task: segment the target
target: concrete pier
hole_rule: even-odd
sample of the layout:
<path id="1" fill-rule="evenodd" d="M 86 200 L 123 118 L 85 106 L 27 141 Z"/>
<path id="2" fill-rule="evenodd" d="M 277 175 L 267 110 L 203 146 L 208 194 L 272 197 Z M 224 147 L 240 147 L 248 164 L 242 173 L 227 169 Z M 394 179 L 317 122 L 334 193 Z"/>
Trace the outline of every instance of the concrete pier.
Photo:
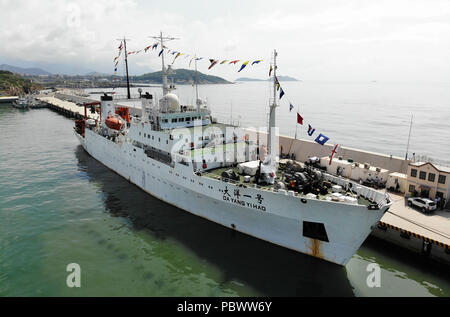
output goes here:
<path id="1" fill-rule="evenodd" d="M 46 104 L 49 108 L 66 116 L 71 118 L 80 119 L 84 118 L 85 113 L 84 107 L 78 106 L 74 103 L 62 100 L 55 97 L 37 97 L 36 99 Z M 91 113 L 88 108 L 87 114 L 88 118 L 96 120 L 100 120 L 100 115 L 96 113 L 95 114 Z M 94 102 L 91 99 L 90 102 Z"/>
<path id="2" fill-rule="evenodd" d="M 389 211 L 384 215 L 379 224 L 371 234 L 375 237 L 397 245 L 435 260 L 446 263 L 450 263 L 450 212 L 443 210 L 437 210 L 429 214 L 425 214 L 413 207 L 408 207 L 406 197 L 390 194 L 393 204 Z"/>
<path id="3" fill-rule="evenodd" d="M 1 103 L 10 104 L 14 102 L 14 101 L 18 100 L 18 97 L 16 96 L 4 96 L 0 97 L 0 105 Z"/>

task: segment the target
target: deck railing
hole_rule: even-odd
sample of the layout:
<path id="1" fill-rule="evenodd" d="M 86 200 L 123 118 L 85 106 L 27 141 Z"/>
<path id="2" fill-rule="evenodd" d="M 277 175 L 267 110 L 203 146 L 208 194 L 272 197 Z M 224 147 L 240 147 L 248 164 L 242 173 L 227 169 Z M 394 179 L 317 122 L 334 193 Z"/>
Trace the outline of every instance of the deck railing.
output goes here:
<path id="1" fill-rule="evenodd" d="M 388 194 L 382 193 L 353 181 L 341 177 L 337 177 L 329 174 L 324 174 L 325 179 L 333 183 L 341 186 L 347 190 L 350 190 L 354 192 L 358 195 L 363 197 L 370 201 L 372 201 L 381 207 L 387 204 L 390 200 Z"/>

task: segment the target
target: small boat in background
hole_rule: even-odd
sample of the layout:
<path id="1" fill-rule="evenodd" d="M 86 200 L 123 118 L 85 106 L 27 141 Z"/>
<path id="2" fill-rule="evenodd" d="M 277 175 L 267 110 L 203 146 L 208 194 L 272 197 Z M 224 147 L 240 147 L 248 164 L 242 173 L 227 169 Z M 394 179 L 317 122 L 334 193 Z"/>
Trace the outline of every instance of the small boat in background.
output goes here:
<path id="1" fill-rule="evenodd" d="M 24 109 L 25 110 L 29 108 L 29 98 L 20 96 L 18 99 L 13 102 L 13 107 L 20 109 Z"/>
<path id="2" fill-rule="evenodd" d="M 31 95 L 26 95 L 28 96 L 21 96 L 12 103 L 13 107 L 20 109 L 24 109 L 24 110 L 41 108 L 45 107 L 45 104 L 35 98 Z"/>

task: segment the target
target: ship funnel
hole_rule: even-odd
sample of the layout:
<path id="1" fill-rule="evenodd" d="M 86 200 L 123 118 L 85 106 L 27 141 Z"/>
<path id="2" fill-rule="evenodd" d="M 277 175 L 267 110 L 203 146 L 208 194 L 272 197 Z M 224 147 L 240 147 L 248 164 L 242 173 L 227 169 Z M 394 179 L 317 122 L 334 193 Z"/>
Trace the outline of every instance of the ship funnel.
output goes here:
<path id="1" fill-rule="evenodd" d="M 102 121 L 101 123 L 102 127 L 107 127 L 105 123 L 105 122 L 108 117 L 108 116 L 116 114 L 115 113 L 115 107 L 113 103 L 113 97 L 106 94 L 105 93 L 102 97 L 101 95 L 101 107 L 102 117 Z"/>

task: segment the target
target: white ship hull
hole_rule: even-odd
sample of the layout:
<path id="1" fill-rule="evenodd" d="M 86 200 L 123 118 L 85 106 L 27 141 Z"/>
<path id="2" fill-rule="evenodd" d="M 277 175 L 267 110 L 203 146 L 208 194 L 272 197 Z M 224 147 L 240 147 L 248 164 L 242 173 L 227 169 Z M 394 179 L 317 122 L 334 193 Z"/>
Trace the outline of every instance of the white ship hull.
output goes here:
<path id="1" fill-rule="evenodd" d="M 177 164 L 173 167 L 149 158 L 143 150 L 128 143 L 116 143 L 86 128 L 85 138 L 76 134 L 85 150 L 95 159 L 158 199 L 198 216 L 260 239 L 341 265 L 346 265 L 370 233 L 389 206 L 384 207 L 379 210 L 369 210 L 366 206 L 345 204 L 313 199 L 310 200 L 288 195 L 284 192 L 277 192 L 248 187 L 244 188 L 217 180 L 195 175 L 191 167 Z M 317 240 L 303 236 L 303 221 L 324 223 L 329 242 Z"/>

